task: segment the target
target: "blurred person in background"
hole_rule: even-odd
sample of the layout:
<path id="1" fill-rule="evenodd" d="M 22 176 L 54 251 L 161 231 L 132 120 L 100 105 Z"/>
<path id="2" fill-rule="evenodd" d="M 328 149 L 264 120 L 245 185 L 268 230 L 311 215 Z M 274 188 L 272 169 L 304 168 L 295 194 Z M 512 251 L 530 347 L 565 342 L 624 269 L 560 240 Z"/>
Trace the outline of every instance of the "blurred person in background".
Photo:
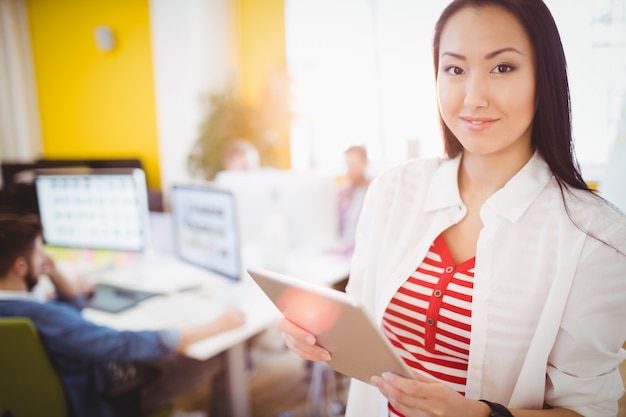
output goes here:
<path id="1" fill-rule="evenodd" d="M 66 278 L 56 267 L 54 259 L 45 252 L 42 240 L 43 229 L 35 215 L 0 214 L 0 317 L 27 317 L 34 325 L 64 388 L 71 417 L 133 417 L 162 407 L 178 396 L 212 380 L 220 370 L 219 358 L 203 361 L 194 360 L 182 354 L 190 344 L 241 325 L 246 321 L 243 313 L 237 309 L 229 309 L 210 322 L 186 327 L 149 331 L 120 331 L 93 323 L 82 317 L 81 310 L 86 306 L 87 296 L 75 282 Z M 33 291 L 42 275 L 47 275 L 55 289 L 54 299 L 45 299 Z"/>
<path id="2" fill-rule="evenodd" d="M 344 151 L 346 170 L 345 181 L 340 184 L 338 196 L 339 222 L 339 233 L 341 241 L 341 251 L 347 255 L 351 255 L 354 247 L 354 242 L 357 223 L 365 197 L 366 192 L 371 180 L 368 175 L 367 171 L 368 165 L 368 158 L 366 146 L 351 146 Z"/>
<path id="3" fill-rule="evenodd" d="M 238 138 L 229 140 L 225 144 L 222 153 L 222 161 L 223 169 L 227 171 L 246 171 L 258 169 L 260 166 L 260 158 L 257 148 L 250 142 L 246 140 Z"/>

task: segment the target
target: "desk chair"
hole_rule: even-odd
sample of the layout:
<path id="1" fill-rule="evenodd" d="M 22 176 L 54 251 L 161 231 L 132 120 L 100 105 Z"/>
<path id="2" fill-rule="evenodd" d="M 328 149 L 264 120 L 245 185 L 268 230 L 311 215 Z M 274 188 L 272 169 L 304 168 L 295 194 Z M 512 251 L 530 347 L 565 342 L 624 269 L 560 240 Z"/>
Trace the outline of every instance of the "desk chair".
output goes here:
<path id="1" fill-rule="evenodd" d="M 68 417 L 67 406 L 62 385 L 42 345 L 37 332 L 30 320 L 23 318 L 5 318 L 0 320 L 0 370 L 0 416 L 8 412 L 8 416 L 17 417 L 25 416 L 34 417 Z"/>
<path id="2" fill-rule="evenodd" d="M 30 320 L 22 317 L 0 319 L 0 375 L 0 416 L 15 417 L 68 417 L 67 405 L 62 385 L 41 343 L 38 333 Z M 173 412 L 172 407 L 167 407 L 150 415 L 150 417 L 167 417 Z"/>

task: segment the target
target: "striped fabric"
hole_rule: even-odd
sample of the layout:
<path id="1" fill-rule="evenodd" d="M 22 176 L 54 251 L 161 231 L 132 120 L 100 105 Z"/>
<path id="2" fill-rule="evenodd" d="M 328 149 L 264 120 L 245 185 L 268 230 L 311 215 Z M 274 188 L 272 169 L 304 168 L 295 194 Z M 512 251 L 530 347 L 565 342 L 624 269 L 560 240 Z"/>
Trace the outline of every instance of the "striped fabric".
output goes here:
<path id="1" fill-rule="evenodd" d="M 475 257 L 455 266 L 449 250 L 441 234 L 435 240 L 422 263 L 399 289 L 387 307 L 382 321 L 383 331 L 408 365 L 413 369 L 434 379 L 448 384 L 464 396 L 466 382 L 471 326 L 471 308 Z M 402 416 L 389 405 L 390 416 Z"/>

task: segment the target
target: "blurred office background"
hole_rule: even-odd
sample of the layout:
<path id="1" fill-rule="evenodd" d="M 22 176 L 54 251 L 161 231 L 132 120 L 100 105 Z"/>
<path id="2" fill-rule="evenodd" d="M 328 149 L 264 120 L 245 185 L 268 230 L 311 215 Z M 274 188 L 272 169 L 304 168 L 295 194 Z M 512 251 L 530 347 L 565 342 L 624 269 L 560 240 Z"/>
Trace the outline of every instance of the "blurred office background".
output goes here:
<path id="1" fill-rule="evenodd" d="M 339 175 L 343 168 L 342 152 L 352 143 L 368 146 L 372 172 L 412 156 L 435 156 L 441 153 L 430 51 L 431 33 L 436 17 L 448 1 L 417 2 L 406 0 L 198 0 L 114 0 L 0 0 L 0 160 L 26 161 L 38 158 L 82 158 L 137 157 L 144 163 L 149 188 L 167 191 L 172 183 L 204 174 L 190 168 L 190 156 L 215 106 L 215 96 L 235 97 L 237 102 L 255 108 L 265 122 L 255 140 L 260 145 L 262 164 L 297 170 L 319 170 Z M 626 8 L 624 0 L 603 0 L 573 3 L 565 0 L 547 0 L 561 31 L 569 65 L 576 147 L 583 171 L 590 182 L 602 181 L 615 141 L 623 135 L 626 80 Z"/>
<path id="2" fill-rule="evenodd" d="M 212 179 L 219 166 L 202 167 L 213 162 L 227 137 L 241 136 L 258 146 L 262 166 L 301 172 L 317 172 L 339 178 L 345 171 L 343 150 L 354 144 L 367 146 L 372 174 L 412 156 L 433 157 L 442 153 L 436 106 L 431 51 L 432 28 L 446 0 L 91 0 L 0 0 L 0 159 L 3 163 L 61 159 L 140 161 L 150 189 L 163 199 L 166 210 L 172 185 L 196 179 Z M 545 0 L 559 26 L 568 60 L 576 149 L 586 180 L 626 211 L 626 36 L 626 0 L 597 0 L 593 1 Z M 295 385 L 291 368 L 277 376 L 253 381 L 252 387 L 269 386 L 275 394 L 266 403 L 299 391 L 306 398 L 308 385 Z M 279 350 L 272 368 L 287 363 Z M 266 343 L 275 348 L 275 337 Z"/>

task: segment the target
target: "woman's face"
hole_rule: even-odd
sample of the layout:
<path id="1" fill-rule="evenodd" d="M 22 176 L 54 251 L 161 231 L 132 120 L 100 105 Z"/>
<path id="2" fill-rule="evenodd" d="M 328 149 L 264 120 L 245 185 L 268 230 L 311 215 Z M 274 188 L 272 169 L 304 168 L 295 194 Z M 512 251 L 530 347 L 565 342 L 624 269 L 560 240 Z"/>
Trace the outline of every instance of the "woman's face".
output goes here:
<path id="1" fill-rule="evenodd" d="M 462 145 L 465 153 L 488 155 L 492 154 L 521 153 L 529 157 L 532 153 L 531 136 L 533 118 L 535 111 L 535 73 L 534 52 L 527 34 L 515 17 L 503 9 L 495 6 L 487 6 L 479 9 L 471 8 L 461 9 L 448 20 L 441 33 L 437 82 L 437 90 L 440 112 L 445 123 Z"/>

